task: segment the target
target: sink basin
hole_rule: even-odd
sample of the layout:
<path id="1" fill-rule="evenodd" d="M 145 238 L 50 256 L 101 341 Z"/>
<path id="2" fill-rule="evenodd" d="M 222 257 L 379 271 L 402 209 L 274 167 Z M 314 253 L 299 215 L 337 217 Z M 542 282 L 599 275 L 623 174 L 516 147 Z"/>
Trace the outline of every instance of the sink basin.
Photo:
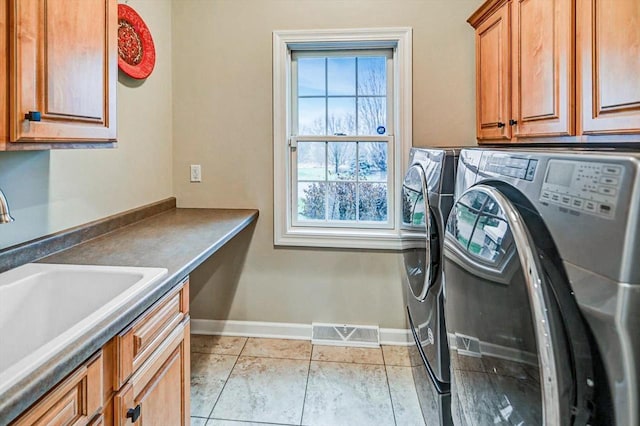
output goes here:
<path id="1" fill-rule="evenodd" d="M 27 374 L 45 363 L 68 345 L 84 337 L 91 329 L 141 296 L 167 273 L 166 269 L 156 268 L 43 264 L 27 264 L 0 274 L 0 395 Z"/>

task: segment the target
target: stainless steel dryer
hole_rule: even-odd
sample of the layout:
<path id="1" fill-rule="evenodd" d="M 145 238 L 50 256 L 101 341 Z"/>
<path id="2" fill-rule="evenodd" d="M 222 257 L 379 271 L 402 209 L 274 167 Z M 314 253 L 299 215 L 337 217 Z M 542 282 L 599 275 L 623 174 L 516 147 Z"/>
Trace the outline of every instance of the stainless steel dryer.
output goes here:
<path id="1" fill-rule="evenodd" d="M 453 422 L 460 425 L 518 424 L 537 425 L 640 425 L 638 384 L 640 376 L 640 154 L 600 151 L 475 149 L 461 152 L 456 190 L 457 199 L 448 219 L 444 243 L 445 297 L 445 317 L 450 349 L 452 410 Z"/>
<path id="2" fill-rule="evenodd" d="M 459 149 L 411 149 L 409 167 L 403 184 L 402 199 L 402 222 L 405 272 L 404 277 L 406 291 L 407 311 L 410 326 L 416 345 L 412 351 L 413 374 L 425 422 L 429 425 L 451 425 L 450 411 L 449 368 L 446 334 L 443 318 L 442 281 L 442 242 L 446 218 L 453 204 L 453 193 Z"/>

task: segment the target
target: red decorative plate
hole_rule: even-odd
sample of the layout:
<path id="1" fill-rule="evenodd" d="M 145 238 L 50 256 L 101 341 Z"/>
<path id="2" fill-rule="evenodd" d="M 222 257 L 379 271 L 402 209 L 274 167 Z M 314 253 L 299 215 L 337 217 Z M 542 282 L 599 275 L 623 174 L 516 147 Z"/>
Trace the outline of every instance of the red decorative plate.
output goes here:
<path id="1" fill-rule="evenodd" d="M 118 64 L 120 69 L 128 75 L 134 78 L 141 79 L 147 78 L 151 73 L 155 64 L 155 49 L 151 33 L 142 18 L 130 7 L 124 4 L 118 4 L 118 18 L 119 22 L 118 33 Z"/>

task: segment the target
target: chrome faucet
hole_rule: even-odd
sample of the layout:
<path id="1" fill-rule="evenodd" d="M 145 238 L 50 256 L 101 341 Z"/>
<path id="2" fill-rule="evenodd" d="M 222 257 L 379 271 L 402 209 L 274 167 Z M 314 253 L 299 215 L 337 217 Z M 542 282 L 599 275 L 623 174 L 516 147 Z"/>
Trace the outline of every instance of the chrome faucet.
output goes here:
<path id="1" fill-rule="evenodd" d="M 9 223 L 14 221 L 14 218 L 11 216 L 9 206 L 5 196 L 1 189 L 0 190 L 0 224 Z"/>

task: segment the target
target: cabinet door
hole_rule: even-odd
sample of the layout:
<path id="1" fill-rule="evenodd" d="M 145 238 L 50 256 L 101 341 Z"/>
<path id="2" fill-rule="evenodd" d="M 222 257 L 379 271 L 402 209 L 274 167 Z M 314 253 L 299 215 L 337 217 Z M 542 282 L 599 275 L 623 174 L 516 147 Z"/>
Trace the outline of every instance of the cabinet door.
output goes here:
<path id="1" fill-rule="evenodd" d="M 176 425 L 188 426 L 190 422 L 190 408 L 189 404 L 190 380 L 190 335 L 189 316 L 171 333 L 167 339 L 123 387 L 114 399 L 115 409 L 115 425 L 126 426 L 132 425 L 132 415 L 137 419 L 133 424 L 138 426 L 147 425 Z"/>
<path id="2" fill-rule="evenodd" d="M 117 0 L 10 0 L 10 47 L 12 51 L 10 58 L 10 139 L 14 142 L 59 142 L 114 141 L 116 137 L 117 22 Z M 24 115 L 31 111 L 40 112 L 41 121 L 27 120 Z"/>
<path id="3" fill-rule="evenodd" d="M 82 366 L 77 369 L 48 393 L 37 403 L 22 414 L 11 426 L 72 426 L 86 425 L 102 407 L 103 378 L 102 374 L 103 364 L 102 352 L 99 352 Z"/>
<path id="4" fill-rule="evenodd" d="M 563 136 L 575 134 L 574 125 L 574 31 L 573 0 L 514 0 L 512 13 L 513 42 L 512 69 L 512 110 L 515 123 L 511 122 L 514 127 L 514 136 Z"/>
<path id="5" fill-rule="evenodd" d="M 640 132 L 640 0 L 617 0 L 613 1 L 595 0 L 579 0 L 577 4 L 577 39 L 578 101 L 580 108 L 578 115 L 581 120 L 581 130 L 583 134 L 619 134 Z"/>
<path id="6" fill-rule="evenodd" d="M 507 124 L 510 116 L 510 3 L 506 3 L 476 28 L 476 61 L 477 135 L 478 139 L 511 139 L 511 127 Z"/>

